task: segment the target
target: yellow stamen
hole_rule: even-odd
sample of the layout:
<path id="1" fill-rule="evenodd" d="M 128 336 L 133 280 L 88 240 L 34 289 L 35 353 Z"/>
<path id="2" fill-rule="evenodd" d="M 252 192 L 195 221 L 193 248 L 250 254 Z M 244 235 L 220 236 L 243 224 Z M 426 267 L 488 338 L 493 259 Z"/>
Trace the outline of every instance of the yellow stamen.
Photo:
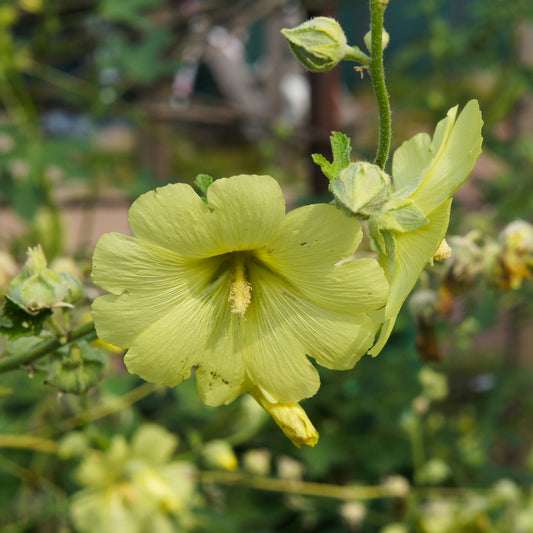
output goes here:
<path id="1" fill-rule="evenodd" d="M 246 280 L 244 265 L 244 258 L 239 256 L 238 256 L 235 263 L 234 279 L 231 286 L 229 298 L 228 299 L 231 304 L 231 309 L 232 313 L 243 317 L 251 301 L 251 293 L 252 289 L 251 284 Z"/>
<path id="2" fill-rule="evenodd" d="M 432 259 L 435 261 L 442 262 L 450 257 L 452 253 L 452 249 L 444 238 Z"/>

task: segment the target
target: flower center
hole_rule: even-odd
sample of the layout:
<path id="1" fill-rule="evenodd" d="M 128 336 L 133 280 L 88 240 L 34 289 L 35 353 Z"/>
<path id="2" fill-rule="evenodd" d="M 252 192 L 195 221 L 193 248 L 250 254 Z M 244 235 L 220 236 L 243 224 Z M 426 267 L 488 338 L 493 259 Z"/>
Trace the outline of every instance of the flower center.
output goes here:
<path id="1" fill-rule="evenodd" d="M 234 266 L 233 277 L 228 300 L 231 305 L 231 313 L 244 317 L 246 311 L 251 301 L 251 295 L 252 287 L 246 278 L 245 272 L 244 255 L 236 252 Z"/>

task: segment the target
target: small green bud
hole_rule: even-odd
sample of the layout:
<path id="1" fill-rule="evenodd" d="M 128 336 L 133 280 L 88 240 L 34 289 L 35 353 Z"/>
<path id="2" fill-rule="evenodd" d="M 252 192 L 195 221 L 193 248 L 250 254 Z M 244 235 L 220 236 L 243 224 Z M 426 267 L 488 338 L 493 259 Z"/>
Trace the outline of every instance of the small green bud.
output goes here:
<path id="1" fill-rule="evenodd" d="M 208 466 L 219 469 L 228 470 L 236 470 L 238 467 L 238 460 L 231 446 L 225 440 L 214 440 L 205 444 L 203 449 L 202 454 Z"/>
<path id="2" fill-rule="evenodd" d="M 382 50 L 385 50 L 388 45 L 390 38 L 389 34 L 388 33 L 384 28 L 382 31 Z M 368 50 L 371 51 L 371 31 L 368 31 L 364 37 L 364 42 Z"/>
<path id="3" fill-rule="evenodd" d="M 50 363 L 48 369 L 48 382 L 55 387 L 64 392 L 78 394 L 83 394 L 100 379 L 104 366 L 104 362 L 98 352 L 85 341 L 79 341 L 68 346 L 61 348 L 50 356 Z"/>
<path id="4" fill-rule="evenodd" d="M 448 395 L 448 384 L 446 376 L 443 374 L 435 371 L 428 367 L 423 367 L 419 373 L 418 378 L 423 387 L 424 392 L 423 393 L 428 399 L 437 401 L 445 399 Z"/>
<path id="5" fill-rule="evenodd" d="M 71 304 L 80 299 L 82 295 L 82 286 L 79 280 L 72 275 L 65 272 L 58 273 L 48 268 L 46 259 L 42 247 L 39 245 L 33 248 L 29 248 L 27 253 L 28 258 L 21 271 L 9 284 L 8 295 L 30 313 L 34 314 L 54 306 Z"/>
<path id="6" fill-rule="evenodd" d="M 81 283 L 77 278 L 65 272 L 61 272 L 59 275 L 64 284 L 65 290 L 65 294 L 64 301 L 70 304 L 72 304 L 80 300 L 83 294 L 83 291 Z"/>
<path id="7" fill-rule="evenodd" d="M 47 268 L 47 262 L 43 252 L 42 247 L 39 245 L 33 248 L 29 248 L 27 252 L 28 258 L 21 271 L 10 283 L 8 291 L 9 296 L 18 303 L 25 307 L 28 311 L 33 313 L 49 308 L 62 302 L 67 292 L 64 282 L 58 274 Z"/>
<path id="8" fill-rule="evenodd" d="M 345 34 L 338 22 L 331 18 L 325 17 L 316 17 L 292 29 L 285 29 L 281 30 L 297 59 L 309 70 L 317 72 L 322 72 L 330 70 L 342 60 L 349 51 Z"/>
<path id="9" fill-rule="evenodd" d="M 349 212 L 365 219 L 380 212 L 389 195 L 390 187 L 390 177 L 377 166 L 367 162 L 352 163 L 341 172 L 338 179 L 334 180 L 331 184 L 331 190 L 338 204 Z"/>
<path id="10" fill-rule="evenodd" d="M 418 483 L 433 485 L 437 485 L 445 481 L 451 475 L 451 470 L 448 464 L 440 458 L 432 458 L 423 465 L 416 477 Z"/>

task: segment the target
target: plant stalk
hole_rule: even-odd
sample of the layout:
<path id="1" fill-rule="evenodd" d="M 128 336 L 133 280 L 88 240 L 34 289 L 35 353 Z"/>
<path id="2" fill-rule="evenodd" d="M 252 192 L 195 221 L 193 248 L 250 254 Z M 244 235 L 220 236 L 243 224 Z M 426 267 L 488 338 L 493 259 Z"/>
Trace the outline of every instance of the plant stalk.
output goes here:
<path id="1" fill-rule="evenodd" d="M 59 336 L 52 339 L 48 339 L 43 341 L 36 346 L 19 354 L 8 357 L 0 360 L 0 373 L 6 372 L 17 368 L 22 365 L 30 363 L 59 348 L 83 337 L 88 341 L 93 340 L 97 337 L 95 329 L 94 322 L 90 322 L 80 326 L 63 336 Z"/>
<path id="2" fill-rule="evenodd" d="M 375 164 L 382 169 L 385 167 L 389 154 L 391 138 L 391 114 L 389 98 L 385 82 L 385 78 L 383 62 L 383 51 L 382 40 L 384 16 L 384 12 L 388 4 L 388 0 L 370 0 L 371 26 L 371 54 L 370 73 L 374 90 L 378 104 L 379 120 L 379 135 L 378 148 L 375 160 Z"/>

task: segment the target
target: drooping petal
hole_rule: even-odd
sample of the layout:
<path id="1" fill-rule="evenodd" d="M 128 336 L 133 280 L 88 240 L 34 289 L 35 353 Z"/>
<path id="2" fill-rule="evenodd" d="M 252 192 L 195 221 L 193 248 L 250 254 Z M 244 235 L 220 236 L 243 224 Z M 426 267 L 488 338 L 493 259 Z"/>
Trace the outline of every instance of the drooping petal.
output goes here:
<path id="1" fill-rule="evenodd" d="M 213 218 L 210 210 L 195 191 L 187 184 L 171 184 L 143 194 L 131 206 L 128 217 L 130 226 L 135 236 L 142 240 L 154 243 L 187 258 L 201 258 L 219 254 L 219 246 L 214 237 L 212 230 Z"/>
<path id="2" fill-rule="evenodd" d="M 231 251 L 248 250 L 268 245 L 278 236 L 281 222 L 285 213 L 285 201 L 280 187 L 276 180 L 268 176 L 255 176 L 241 175 L 217 180 L 207 190 L 207 198 L 209 206 L 213 211 L 213 223 L 210 230 L 221 248 L 221 253 Z"/>
<path id="3" fill-rule="evenodd" d="M 452 200 L 450 199 L 436 210 L 429 216 L 430 223 L 414 231 L 395 235 L 396 245 L 393 270 L 384 260 L 383 264 L 390 276 L 391 292 L 385 311 L 385 321 L 376 344 L 369 353 L 376 356 L 384 345 L 390 335 L 395 320 L 405 300 L 413 288 L 426 264 L 430 261 L 445 236 L 448 227 Z"/>
<path id="4" fill-rule="evenodd" d="M 449 111 L 449 121 L 444 132 L 442 126 L 436 133 L 437 137 L 442 135 L 440 146 L 433 160 L 424 173 L 424 175 L 417 188 L 410 197 L 423 212 L 427 215 L 431 213 L 444 202 L 452 197 L 470 173 L 481 152 L 482 137 L 481 130 L 483 123 L 477 100 L 470 100 L 454 123 L 455 108 Z"/>
<path id="5" fill-rule="evenodd" d="M 103 288 L 113 293 L 98 298 L 93 302 L 92 311 L 98 334 L 105 341 L 120 347 L 127 348 L 138 334 L 172 310 L 179 303 L 193 294 L 199 293 L 215 275 L 221 260 L 216 258 L 200 261 L 184 260 L 172 252 L 156 245 L 117 233 L 109 233 L 102 236 L 97 245 L 93 257 L 92 279 Z"/>

